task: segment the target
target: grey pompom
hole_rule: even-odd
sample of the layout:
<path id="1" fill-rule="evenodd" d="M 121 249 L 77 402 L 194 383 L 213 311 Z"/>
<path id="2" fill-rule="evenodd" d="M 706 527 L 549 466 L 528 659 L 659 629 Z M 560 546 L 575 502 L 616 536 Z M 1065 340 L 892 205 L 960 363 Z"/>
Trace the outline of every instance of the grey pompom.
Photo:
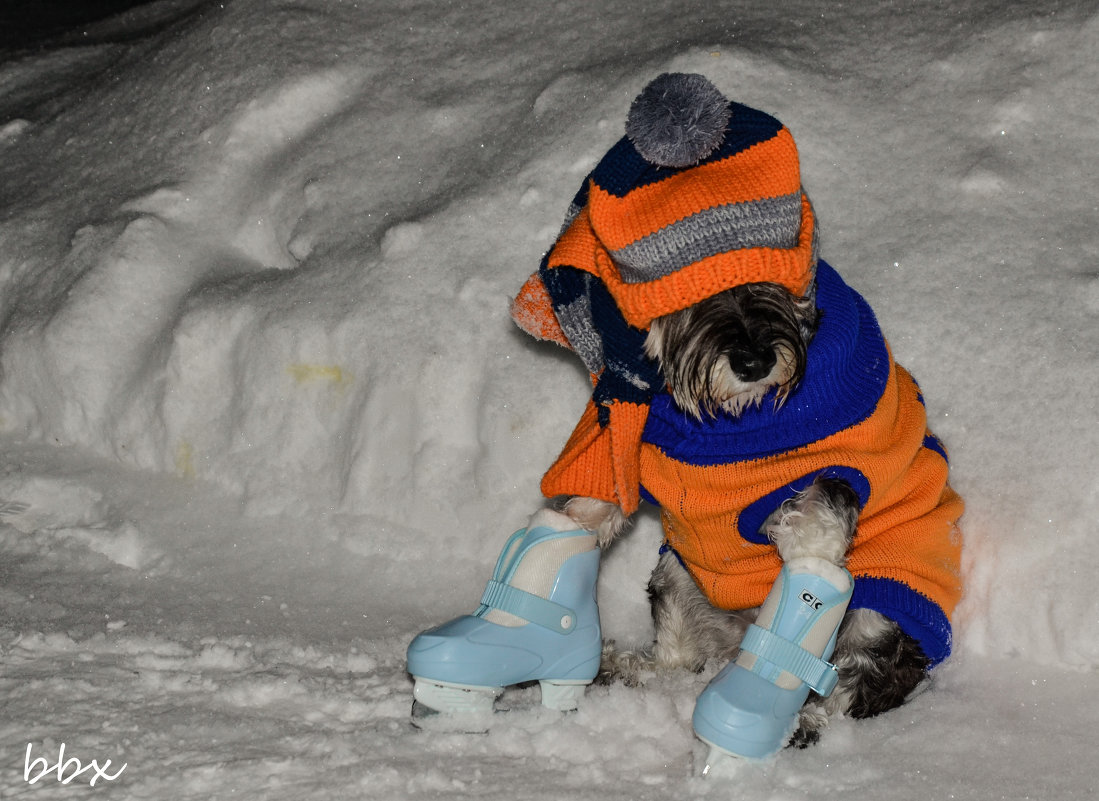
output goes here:
<path id="1" fill-rule="evenodd" d="M 656 165 L 679 168 L 697 164 L 721 145 L 731 114 L 728 101 L 710 81 L 700 74 L 665 73 L 652 80 L 633 102 L 626 121 L 626 135 L 643 158 Z"/>

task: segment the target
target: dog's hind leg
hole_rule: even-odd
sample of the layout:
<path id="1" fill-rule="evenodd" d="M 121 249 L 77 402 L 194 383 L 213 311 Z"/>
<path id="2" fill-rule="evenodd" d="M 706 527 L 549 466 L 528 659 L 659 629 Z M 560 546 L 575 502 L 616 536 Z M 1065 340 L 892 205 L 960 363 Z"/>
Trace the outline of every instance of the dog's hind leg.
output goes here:
<path id="1" fill-rule="evenodd" d="M 831 716 L 841 713 L 856 718 L 872 717 L 902 705 L 928 675 L 929 661 L 916 641 L 902 631 L 895 622 L 870 609 L 854 609 L 848 611 L 841 626 L 832 660 L 839 673 L 839 682 L 831 695 L 825 698 L 812 694 L 801 711 L 798 728 L 789 744 L 796 747 L 805 747 L 816 742 Z"/>
<path id="2" fill-rule="evenodd" d="M 683 668 L 695 672 L 701 671 L 710 659 L 730 660 L 735 657 L 744 631 L 754 618 L 756 609 L 734 612 L 718 609 L 712 606 L 674 553 L 668 550 L 661 555 L 650 579 L 648 588 L 656 638 L 651 646 L 642 650 L 619 650 L 610 642 L 604 650 L 600 681 L 620 680 L 629 685 L 637 684 L 643 671 Z"/>
<path id="3" fill-rule="evenodd" d="M 654 647 L 654 661 L 659 668 L 684 668 L 697 672 L 702 670 L 710 659 L 730 660 L 736 656 L 743 633 L 755 616 L 755 610 L 733 612 L 716 608 L 706 598 L 674 552 L 668 550 L 662 554 L 649 582 L 649 592 L 656 636 Z"/>

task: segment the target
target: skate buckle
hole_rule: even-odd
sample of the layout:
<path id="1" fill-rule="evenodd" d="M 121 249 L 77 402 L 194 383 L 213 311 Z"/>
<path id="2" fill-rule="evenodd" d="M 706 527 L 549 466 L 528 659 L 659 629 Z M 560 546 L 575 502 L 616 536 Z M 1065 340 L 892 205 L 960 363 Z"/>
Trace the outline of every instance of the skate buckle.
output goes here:
<path id="1" fill-rule="evenodd" d="M 753 654 L 778 668 L 791 674 L 807 685 L 820 696 L 827 697 L 834 689 L 838 681 L 838 671 L 835 665 L 807 651 L 799 645 L 754 624 L 751 624 L 742 639 L 741 650 Z"/>

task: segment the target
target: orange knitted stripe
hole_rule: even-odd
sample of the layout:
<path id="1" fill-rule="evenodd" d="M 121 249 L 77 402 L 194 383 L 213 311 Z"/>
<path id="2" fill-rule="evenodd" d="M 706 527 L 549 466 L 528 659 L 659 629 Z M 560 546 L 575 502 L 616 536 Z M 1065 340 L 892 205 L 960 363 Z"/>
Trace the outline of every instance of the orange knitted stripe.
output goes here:
<path id="1" fill-rule="evenodd" d="M 685 266 L 668 275 L 647 282 L 629 283 L 623 281 L 616 266 L 591 225 L 591 206 L 587 204 L 559 237 L 550 253 L 548 263 L 549 267 L 570 266 L 598 275 L 612 294 L 621 312 L 630 324 L 640 328 L 647 328 L 652 319 L 685 308 L 728 288 L 747 283 L 768 281 L 778 283 L 797 295 L 804 295 L 811 283 L 814 250 L 815 218 L 808 198 L 803 192 L 801 222 L 798 245 L 793 249 L 770 248 L 746 248 L 719 253 Z"/>
<path id="2" fill-rule="evenodd" d="M 964 509 L 963 501 L 948 484 L 940 488 L 938 480 L 930 480 L 904 503 L 876 515 L 860 517 L 858 536 L 847 564 L 853 575 L 892 579 L 908 586 L 935 602 L 950 619 L 962 593 L 960 570 L 962 539 L 957 523 Z M 925 449 L 917 458 L 942 463 L 941 455 Z M 917 467 L 927 479 L 939 478 L 943 473 Z"/>
<path id="3" fill-rule="evenodd" d="M 548 263 L 549 267 L 570 266 L 598 275 L 599 271 L 596 262 L 596 253 L 606 253 L 590 224 L 589 206 L 585 205 L 557 240 L 551 250 Z"/>
<path id="4" fill-rule="evenodd" d="M 511 305 L 511 317 L 522 329 L 536 338 L 551 341 L 566 347 L 571 347 L 562 329 L 554 311 L 552 301 L 541 278 L 540 273 L 536 272 L 528 278 Z"/>
<path id="5" fill-rule="evenodd" d="M 626 514 L 631 514 L 639 506 L 640 467 L 636 451 L 648 414 L 648 407 L 626 402 L 613 403 L 609 407 L 610 422 L 605 428 L 598 424 L 598 408 L 590 399 L 582 416 L 560 455 L 543 477 L 540 488 L 545 496 L 574 495 L 596 498 L 618 504 Z"/>
<path id="6" fill-rule="evenodd" d="M 797 193 L 801 190 L 799 163 L 793 137 L 785 127 L 775 136 L 727 158 L 682 171 L 658 182 L 633 188 L 625 197 L 615 197 L 592 182 L 588 204 L 592 209 L 592 224 L 607 248 L 617 250 L 674 222 L 712 207 L 776 197 Z"/>
<path id="7" fill-rule="evenodd" d="M 597 271 L 614 297 L 621 312 L 631 325 L 645 329 L 657 317 L 685 308 L 726 289 L 747 283 L 762 282 L 778 283 L 797 295 L 804 295 L 811 283 L 814 246 L 814 217 L 808 198 L 802 194 L 802 223 L 797 247 L 790 249 L 766 248 L 748 248 L 729 251 L 704 258 L 660 278 L 640 283 L 628 283 L 622 280 L 608 253 L 600 248 L 596 250 Z M 560 254 L 555 250 L 552 259 L 557 260 Z"/>

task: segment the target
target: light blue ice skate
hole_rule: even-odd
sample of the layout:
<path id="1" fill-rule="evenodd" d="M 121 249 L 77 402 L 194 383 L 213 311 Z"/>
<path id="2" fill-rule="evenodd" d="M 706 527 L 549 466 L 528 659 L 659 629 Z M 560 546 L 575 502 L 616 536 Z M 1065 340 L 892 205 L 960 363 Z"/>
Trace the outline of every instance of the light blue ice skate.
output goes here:
<path id="1" fill-rule="evenodd" d="M 414 699 L 422 706 L 445 715 L 478 715 L 491 712 L 496 698 L 509 686 L 532 681 L 540 682 L 543 706 L 560 710 L 574 710 L 599 669 L 602 643 L 595 593 L 600 554 L 590 533 L 578 528 L 566 516 L 545 512 L 537 514 L 528 528 L 516 532 L 505 544 L 477 611 L 417 635 L 407 650 L 407 668 L 415 680 Z M 544 520 L 550 525 L 535 525 Z"/>
<path id="2" fill-rule="evenodd" d="M 713 765 L 723 754 L 752 759 L 764 759 L 782 749 L 795 729 L 799 712 L 811 689 L 823 696 L 829 695 L 837 684 L 838 672 L 828 661 L 834 649 L 839 625 L 853 593 L 853 579 L 848 571 L 818 558 L 798 558 L 785 563 L 755 622 L 742 639 L 740 654 L 715 677 L 697 699 L 692 723 L 697 736 L 711 747 L 709 765 Z"/>

